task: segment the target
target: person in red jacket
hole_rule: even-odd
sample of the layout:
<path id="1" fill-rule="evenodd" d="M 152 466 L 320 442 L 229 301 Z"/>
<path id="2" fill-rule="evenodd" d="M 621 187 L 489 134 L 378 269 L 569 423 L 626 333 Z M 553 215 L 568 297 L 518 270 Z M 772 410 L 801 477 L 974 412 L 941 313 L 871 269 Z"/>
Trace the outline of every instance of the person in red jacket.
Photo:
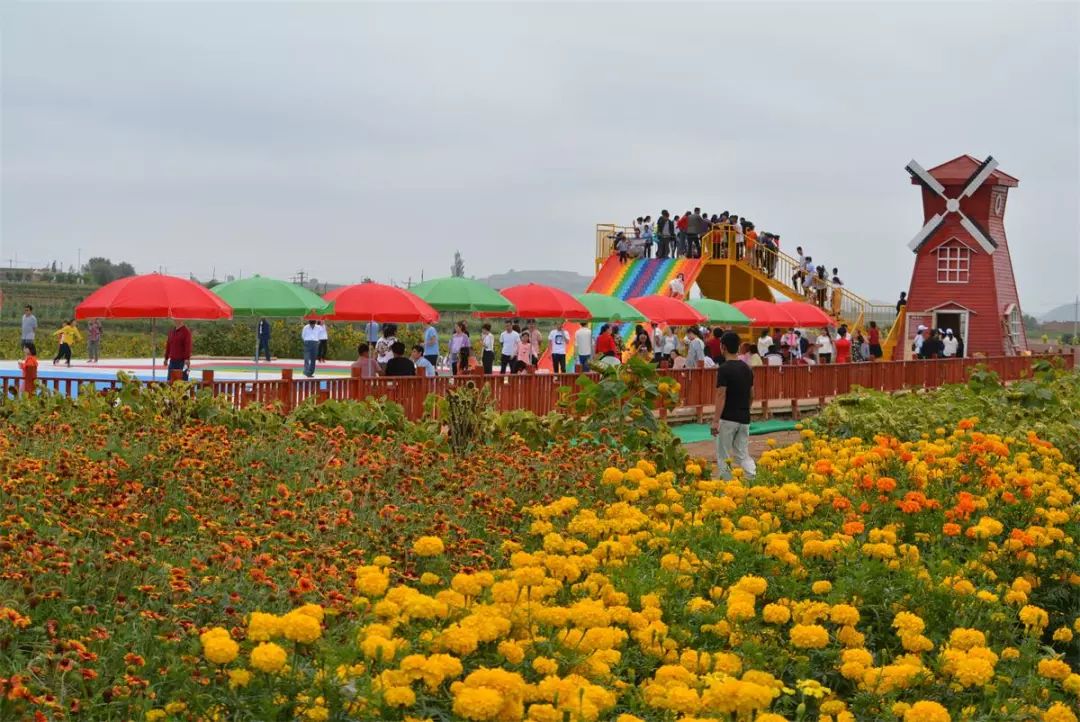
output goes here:
<path id="1" fill-rule="evenodd" d="M 26 394 L 34 394 L 38 368 L 38 360 L 32 345 L 24 346 L 24 358 L 18 365 L 22 372 L 23 378 L 23 392 Z"/>
<path id="2" fill-rule="evenodd" d="M 596 354 L 599 358 L 610 357 L 618 357 L 618 351 L 617 345 L 612 335 L 610 325 L 604 324 L 601 328 L 600 332 L 596 340 L 595 349 Z"/>
<path id="3" fill-rule="evenodd" d="M 852 344 L 846 326 L 841 326 L 837 332 L 837 337 L 833 343 L 835 351 L 837 364 L 846 363 L 851 363 L 851 356 Z"/>
<path id="4" fill-rule="evenodd" d="M 192 337 L 190 331 L 181 319 L 174 319 L 174 328 L 169 331 L 164 354 L 164 360 L 167 370 L 167 375 L 174 370 L 179 370 L 183 372 L 183 379 L 187 381 L 190 368 L 190 361 L 192 353 Z"/>

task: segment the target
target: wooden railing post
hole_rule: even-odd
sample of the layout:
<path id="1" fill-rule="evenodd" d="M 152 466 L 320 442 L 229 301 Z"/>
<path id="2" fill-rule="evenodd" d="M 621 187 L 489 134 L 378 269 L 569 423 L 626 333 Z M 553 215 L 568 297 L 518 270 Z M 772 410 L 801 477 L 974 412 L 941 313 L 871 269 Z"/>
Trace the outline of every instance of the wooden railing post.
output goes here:
<path id="1" fill-rule="evenodd" d="M 358 367 L 351 367 L 350 374 L 350 381 L 348 398 L 355 401 L 361 400 L 361 386 L 362 370 Z"/>
<path id="2" fill-rule="evenodd" d="M 294 395 L 293 380 L 293 370 L 290 368 L 284 368 L 281 373 L 281 394 L 280 401 L 283 408 L 286 413 L 290 412 L 292 409 Z"/>
<path id="3" fill-rule="evenodd" d="M 200 387 L 206 389 L 210 389 L 211 392 L 216 395 L 216 391 L 214 383 L 214 375 L 215 373 L 213 369 L 203 369 L 201 372 L 201 376 Z"/>

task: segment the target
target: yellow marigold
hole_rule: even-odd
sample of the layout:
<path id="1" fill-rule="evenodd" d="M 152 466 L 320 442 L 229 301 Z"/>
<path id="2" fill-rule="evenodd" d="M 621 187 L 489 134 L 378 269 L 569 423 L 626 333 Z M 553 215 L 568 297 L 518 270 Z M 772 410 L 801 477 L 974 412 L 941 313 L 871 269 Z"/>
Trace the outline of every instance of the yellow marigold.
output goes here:
<path id="1" fill-rule="evenodd" d="M 1069 707 L 1059 702 L 1054 704 L 1041 715 L 1042 722 L 1078 722 L 1077 717 Z"/>
<path id="2" fill-rule="evenodd" d="M 830 621 L 836 624 L 848 626 L 854 626 L 858 624 L 860 620 L 860 612 L 856 607 L 846 604 L 837 604 L 830 607 L 829 617 Z"/>
<path id="3" fill-rule="evenodd" d="M 443 554 L 445 550 L 445 545 L 441 538 L 434 536 L 420 536 L 413 544 L 412 549 L 415 554 L 422 557 L 431 557 Z"/>
<path id="4" fill-rule="evenodd" d="M 1067 643 L 1072 641 L 1074 636 L 1072 630 L 1067 627 L 1063 626 L 1055 630 L 1053 634 L 1053 641 L 1061 643 Z"/>
<path id="5" fill-rule="evenodd" d="M 416 696 L 412 689 L 406 686 L 392 686 L 383 691 L 383 698 L 386 705 L 392 707 L 410 707 L 414 705 L 416 701 Z"/>
<path id="6" fill-rule="evenodd" d="M 425 586 L 433 586 L 438 584 L 442 581 L 439 575 L 429 572 L 424 572 L 419 579 L 420 583 Z"/>
<path id="7" fill-rule="evenodd" d="M 814 594 L 823 595 L 829 593 L 832 589 L 832 582 L 825 580 L 813 582 L 811 589 Z"/>
<path id="8" fill-rule="evenodd" d="M 829 642 L 829 636 L 827 631 L 824 627 L 815 624 L 809 625 L 796 624 L 790 629 L 789 634 L 790 640 L 793 646 L 800 648 L 809 648 L 820 649 L 826 647 Z"/>
<path id="9" fill-rule="evenodd" d="M 950 634 L 949 641 L 949 645 L 954 648 L 962 650 L 967 650 L 973 647 L 982 647 L 986 646 L 986 641 L 985 634 L 981 631 L 976 629 L 962 628 L 954 628 Z"/>
<path id="10" fill-rule="evenodd" d="M 358 568 L 355 574 L 355 589 L 368 597 L 381 597 L 386 591 L 389 585 L 389 576 L 383 569 L 376 565 L 369 565 Z"/>
<path id="11" fill-rule="evenodd" d="M 621 483 L 624 479 L 624 472 L 614 467 L 607 467 L 602 475 L 602 483 L 610 485 L 615 485 Z"/>
<path id="12" fill-rule="evenodd" d="M 908 635 L 919 635 L 925 630 L 925 622 L 918 616 L 909 612 L 903 611 L 895 615 L 892 625 L 898 632 L 901 636 Z"/>
<path id="13" fill-rule="evenodd" d="M 463 685 L 454 691 L 453 712 L 457 715 L 466 719 L 479 721 L 495 719 L 498 715 L 504 703 L 503 695 L 497 690 L 489 687 L 467 687 Z"/>
<path id="14" fill-rule="evenodd" d="M 252 676 L 251 672 L 246 669 L 234 669 L 228 671 L 229 683 L 229 688 L 241 688 L 250 683 Z"/>
<path id="15" fill-rule="evenodd" d="M 316 640 L 322 635 L 322 629 L 319 621 L 310 615 L 299 611 L 294 611 L 285 615 L 281 620 L 281 626 L 284 636 L 289 640 L 307 644 Z"/>
<path id="16" fill-rule="evenodd" d="M 220 630 L 225 633 L 202 638 L 203 653 L 207 660 L 215 664 L 222 665 L 227 664 L 236 659 L 239 653 L 239 646 L 237 642 L 230 638 L 225 630 Z"/>
<path id="17" fill-rule="evenodd" d="M 788 722 L 787 718 L 786 718 L 781 715 L 773 713 L 762 713 L 754 717 L 754 722 Z"/>
<path id="18" fill-rule="evenodd" d="M 768 583 L 764 578 L 756 576 L 748 575 L 739 579 L 733 587 L 748 593 L 754 596 L 759 596 L 767 590 Z"/>
<path id="19" fill-rule="evenodd" d="M 281 634 L 280 618 L 275 615 L 256 611 L 251 613 L 248 621 L 247 630 L 247 638 L 252 641 L 258 642 L 267 641 Z"/>
<path id="20" fill-rule="evenodd" d="M 376 556 L 373 560 L 374 565 L 381 568 L 389 566 L 392 562 L 392 558 L 385 554 Z"/>
<path id="21" fill-rule="evenodd" d="M 785 624 L 791 619 L 791 613 L 788 607 L 777 604 L 768 604 L 763 608 L 762 617 L 765 622 L 771 624 Z"/>
<path id="22" fill-rule="evenodd" d="M 1026 605 L 1020 609 L 1018 616 L 1021 622 L 1028 628 L 1040 630 L 1048 625 L 1049 621 L 1048 615 L 1046 611 L 1034 605 Z"/>
<path id="23" fill-rule="evenodd" d="M 1002 650 L 1001 654 L 1001 658 L 1005 660 L 1014 660 L 1020 658 L 1020 651 L 1013 647 L 1007 647 Z"/>
<path id="24" fill-rule="evenodd" d="M 951 722 L 951 718 L 947 710 L 941 704 L 931 701 L 917 701 L 904 712 L 903 722 Z"/>
<path id="25" fill-rule="evenodd" d="M 513 641 L 508 640 L 499 643 L 498 647 L 498 651 L 506 660 L 512 664 L 519 664 L 524 658 L 525 652 L 521 645 Z"/>
<path id="26" fill-rule="evenodd" d="M 285 666 L 287 659 L 287 655 L 284 649 L 275 643 L 269 642 L 263 642 L 256 646 L 250 653 L 250 662 L 252 667 L 260 671 L 268 673 L 275 673 L 281 670 Z"/>
<path id="27" fill-rule="evenodd" d="M 558 664 L 556 660 L 546 657 L 541 656 L 535 658 L 532 663 L 533 670 L 542 675 L 553 675 L 558 673 Z"/>
<path id="28" fill-rule="evenodd" d="M 158 722 L 166 718 L 167 714 L 164 709 L 150 709 L 145 714 L 145 718 L 146 722 Z"/>
<path id="29" fill-rule="evenodd" d="M 1046 659 L 1038 661 L 1038 672 L 1040 676 L 1050 679 L 1062 681 L 1066 679 L 1071 673 L 1071 669 L 1068 664 L 1058 659 Z"/>

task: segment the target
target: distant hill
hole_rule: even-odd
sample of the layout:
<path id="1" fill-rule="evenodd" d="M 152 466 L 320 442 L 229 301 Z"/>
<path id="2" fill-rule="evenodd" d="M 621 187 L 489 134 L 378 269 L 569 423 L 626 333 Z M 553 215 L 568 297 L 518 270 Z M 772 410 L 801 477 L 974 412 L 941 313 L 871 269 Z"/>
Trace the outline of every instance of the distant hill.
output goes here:
<path id="1" fill-rule="evenodd" d="M 1057 307 L 1043 314 L 1039 318 L 1040 322 L 1070 322 L 1074 321 L 1075 307 L 1074 301 Z"/>
<path id="2" fill-rule="evenodd" d="M 511 269 L 507 272 L 475 279 L 495 288 L 502 288 L 529 283 L 536 283 L 555 287 L 573 293 L 583 293 L 593 278 L 575 272 L 556 270 L 525 270 L 519 271 Z"/>

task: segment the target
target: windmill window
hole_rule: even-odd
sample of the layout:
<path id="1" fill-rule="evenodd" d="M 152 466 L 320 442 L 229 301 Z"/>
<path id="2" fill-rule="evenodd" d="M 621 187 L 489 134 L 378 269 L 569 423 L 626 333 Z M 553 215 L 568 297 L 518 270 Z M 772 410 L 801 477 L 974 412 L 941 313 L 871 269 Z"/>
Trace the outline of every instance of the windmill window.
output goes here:
<path id="1" fill-rule="evenodd" d="M 970 262 L 971 252 L 969 248 L 957 242 L 952 242 L 941 246 L 936 250 L 937 256 L 937 283 L 968 283 L 970 278 Z"/>
<path id="2" fill-rule="evenodd" d="M 1007 316 L 1009 333 L 1011 337 L 1012 344 L 1014 348 L 1020 348 L 1021 344 L 1023 327 L 1023 318 L 1019 306 L 1015 304 L 1010 304 Z"/>

